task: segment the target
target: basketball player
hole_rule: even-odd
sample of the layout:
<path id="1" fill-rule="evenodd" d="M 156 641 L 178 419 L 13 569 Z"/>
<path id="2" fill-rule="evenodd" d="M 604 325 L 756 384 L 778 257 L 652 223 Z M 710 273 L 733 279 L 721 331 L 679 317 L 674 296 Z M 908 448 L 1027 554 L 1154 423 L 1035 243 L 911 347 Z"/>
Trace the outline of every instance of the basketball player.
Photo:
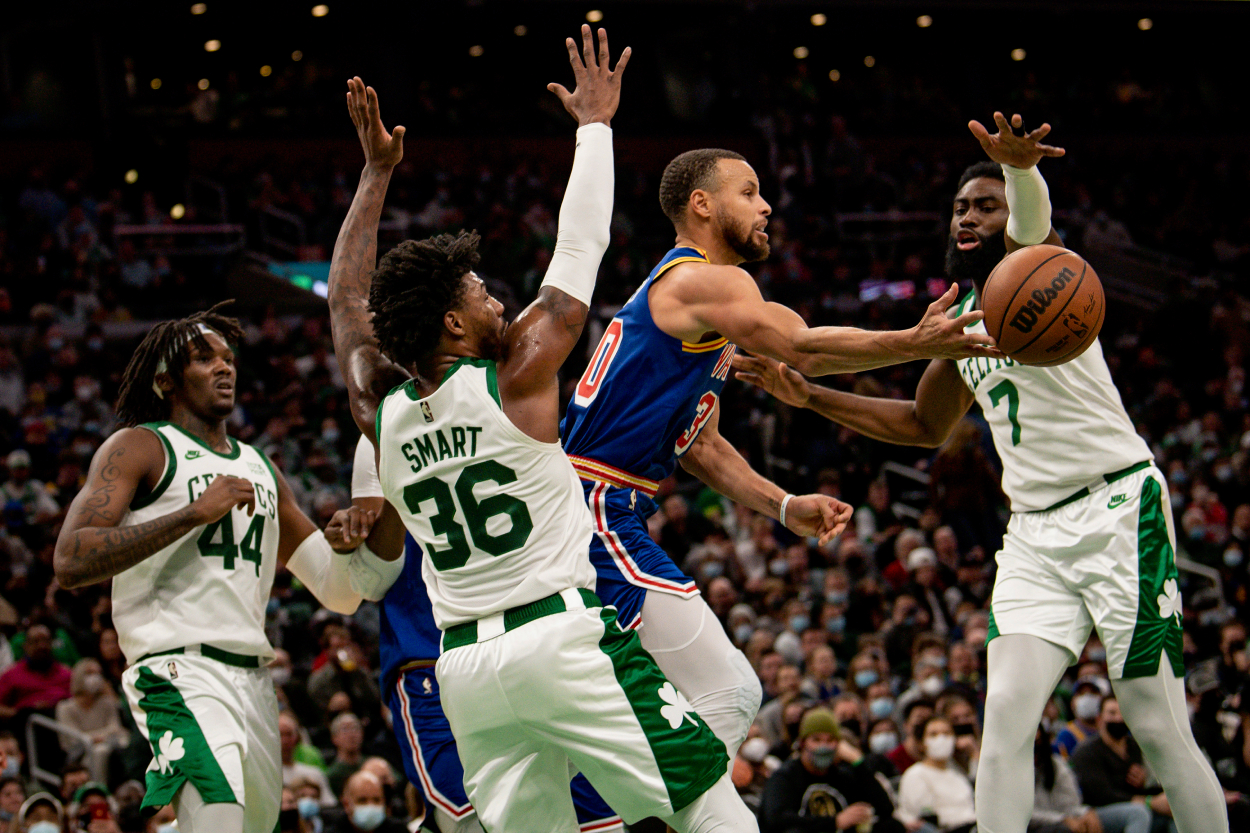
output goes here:
<path id="1" fill-rule="evenodd" d="M 811 408 L 838 423 L 885 442 L 935 447 L 944 441 L 975 400 L 982 408 L 1004 467 L 1003 482 L 1013 513 L 1003 544 L 991 603 L 984 733 L 977 779 L 977 814 L 980 833 L 1024 833 L 1033 805 L 1032 745 L 1044 705 L 1067 667 L 1075 662 L 1094 628 L 1106 647 L 1109 676 L 1127 722 L 1164 789 L 1180 833 L 1215 833 L 1229 829 L 1219 782 L 1192 738 L 1183 688 L 1182 639 L 1172 519 L 1166 484 L 1145 442 L 1134 432 L 1096 340 L 1080 357 L 1057 367 L 1026 367 L 1007 359 L 934 360 L 921 378 L 914 402 L 863 397 L 810 385 L 799 373 L 771 361 L 740 356 L 738 375 L 792 405 Z M 1035 164 L 1064 151 L 1041 144 L 1048 124 L 1021 137 L 1022 119 L 994 114 L 998 132 L 992 135 L 977 121 L 968 125 L 992 161 L 971 166 L 960 179 L 948 238 L 947 267 L 950 277 L 972 279 L 973 289 L 956 309 L 961 313 L 977 307 L 987 275 L 1006 252 L 1037 243 L 1061 244 L 1051 225 L 1048 190 Z"/>
<path id="2" fill-rule="evenodd" d="M 623 626 L 639 627 L 643 645 L 734 754 L 746 736 L 761 701 L 760 683 L 743 653 L 732 645 L 696 586 L 649 536 L 646 519 L 655 512 L 658 482 L 671 475 L 678 463 L 713 489 L 801 534 L 821 512 L 833 511 L 840 526 L 852 513 L 844 503 L 819 495 L 793 496 L 757 473 L 718 431 L 718 399 L 738 347 L 797 364 L 810 374 L 827 374 L 863 370 L 915 359 L 997 354 L 988 335 L 962 331 L 982 315 L 972 311 L 953 321 L 944 314 L 957 295 L 955 285 L 931 307 L 917 326 L 904 332 L 877 332 L 831 327 L 808 329 L 798 315 L 782 305 L 765 302 L 753 279 L 739 264 L 763 259 L 770 253 L 765 228 L 771 208 L 761 195 L 757 175 L 740 155 L 726 150 L 702 149 L 681 154 L 666 167 L 660 187 L 660 204 L 676 229 L 676 244 L 608 326 L 570 402 L 560 436 L 581 478 L 598 534 L 590 553 L 598 574 L 597 592 L 618 610 Z"/>
<path id="3" fill-rule="evenodd" d="M 382 686 L 395 722 L 395 729 L 409 781 L 421 791 L 429 812 L 443 833 L 482 833 L 482 828 L 464 790 L 464 770 L 442 705 L 434 666 L 439 653 L 440 634 L 422 575 L 422 552 L 410 535 L 404 534 L 405 563 L 401 574 L 382 600 L 380 645 Z M 352 504 L 375 517 L 382 509 L 384 498 L 378 476 L 373 445 L 363 435 L 358 442 L 352 470 Z M 572 780 L 571 791 L 581 833 L 609 833 L 623 829 L 623 822 L 601 799 L 582 774 Z"/>
<path id="4" fill-rule="evenodd" d="M 71 505 L 56 546 L 53 566 L 60 585 L 70 589 L 112 578 L 113 619 L 129 666 L 121 681 L 139 729 L 150 741 L 155 757 L 147 773 L 146 808 L 173 804 L 183 833 L 272 833 L 277 823 L 282 782 L 277 723 L 278 708 L 267 665 L 274 655 L 264 631 L 264 614 L 277 562 L 282 562 L 330 608 L 344 611 L 360 603 L 362 584 L 352 587 L 351 569 L 382 577 L 398 568 L 371 555 L 335 556 L 327 539 L 300 510 L 285 479 L 258 450 L 227 436 L 225 422 L 235 405 L 235 356 L 229 344 L 243 337 L 238 323 L 214 308 L 185 319 L 160 323 L 145 336 L 125 371 L 116 407 L 124 427 L 107 439 L 94 456 L 86 484 Z M 339 535 L 341 551 L 358 543 Z"/>
<path id="5" fill-rule="evenodd" d="M 610 119 L 619 103 L 620 76 L 630 51 L 611 72 L 606 34 L 601 28 L 597 54 L 589 27 L 583 27 L 581 56 L 572 38 L 566 41 L 577 84 L 574 92 L 550 85 L 579 124 L 574 166 L 561 210 L 557 248 L 536 300 L 510 324 L 476 273 L 478 235 L 463 233 L 401 243 L 368 278 L 387 179 L 402 156 L 402 130 L 388 136 L 379 116 L 376 94 L 357 79 L 350 81 L 349 108 L 366 153 L 366 169 L 333 254 L 330 288 L 331 318 L 339 364 L 348 368 L 348 393 L 358 425 L 377 448 L 379 480 L 387 502 L 364 547 L 399 551 L 405 529 L 423 549 L 422 570 L 435 621 L 443 633 L 435 677 L 464 769 L 465 790 L 484 830 L 576 832 L 578 826 L 569 790 L 570 767 L 581 772 L 627 823 L 657 815 L 678 831 L 753 831 L 758 825 L 730 782 L 724 748 L 641 647 L 593 593 L 595 575 L 586 554 L 592 531 L 576 474 L 558 443 L 559 368 L 578 341 L 609 232 L 613 183 Z M 374 381 L 397 366 L 413 376 L 380 399 Z"/>

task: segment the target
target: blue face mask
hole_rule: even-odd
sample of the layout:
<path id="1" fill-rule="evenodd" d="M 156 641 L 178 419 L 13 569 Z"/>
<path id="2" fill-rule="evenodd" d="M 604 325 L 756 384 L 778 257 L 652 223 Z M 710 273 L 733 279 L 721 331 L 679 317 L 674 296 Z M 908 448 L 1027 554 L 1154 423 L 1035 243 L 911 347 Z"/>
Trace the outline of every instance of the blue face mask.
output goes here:
<path id="1" fill-rule="evenodd" d="M 830 591 L 825 596 L 826 602 L 832 605 L 846 605 L 849 600 L 849 593 L 842 591 Z"/>
<path id="2" fill-rule="evenodd" d="M 865 689 L 878 681 L 880 677 L 875 670 L 867 669 L 856 672 L 854 679 L 856 686 L 861 689 Z"/>
<path id="3" fill-rule="evenodd" d="M 352 815 L 352 822 L 359 830 L 371 831 L 377 828 L 385 819 L 385 808 L 380 805 L 360 805 L 354 808 Z"/>
<path id="4" fill-rule="evenodd" d="M 879 697 L 871 700 L 868 705 L 870 715 L 875 720 L 883 719 L 890 716 L 894 709 L 894 702 L 892 698 L 886 697 Z"/>
<path id="5" fill-rule="evenodd" d="M 48 821 L 39 821 L 27 827 L 27 833 L 60 833 L 60 828 L 56 823 Z"/>
<path id="6" fill-rule="evenodd" d="M 836 755 L 836 747 L 816 747 L 811 750 L 810 755 L 813 763 L 817 769 L 825 770 L 832 766 Z"/>
<path id="7" fill-rule="evenodd" d="M 314 798 L 305 796 L 298 799 L 297 805 L 300 816 L 305 819 L 310 819 L 319 816 L 320 812 L 320 802 Z"/>
<path id="8" fill-rule="evenodd" d="M 827 630 L 831 633 L 836 634 L 840 634 L 844 632 L 846 627 L 846 617 L 842 615 L 827 618 L 825 625 Z"/>
<path id="9" fill-rule="evenodd" d="M 753 626 L 748 624 L 740 624 L 734 628 L 734 636 L 736 641 L 741 644 L 745 644 L 750 638 L 754 631 Z"/>
<path id="10" fill-rule="evenodd" d="M 797 615 L 791 617 L 789 621 L 790 629 L 794 632 L 800 634 L 810 626 L 810 620 L 808 616 L 804 615 Z"/>

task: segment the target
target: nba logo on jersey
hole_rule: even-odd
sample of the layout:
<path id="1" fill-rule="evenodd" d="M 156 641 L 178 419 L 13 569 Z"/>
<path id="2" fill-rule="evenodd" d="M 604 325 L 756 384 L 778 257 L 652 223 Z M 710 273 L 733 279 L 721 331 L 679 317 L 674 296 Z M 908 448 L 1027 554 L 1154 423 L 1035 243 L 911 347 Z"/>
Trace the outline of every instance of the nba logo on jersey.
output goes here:
<path id="1" fill-rule="evenodd" d="M 431 407 L 428 402 L 421 402 L 421 410 L 424 418 L 427 423 L 434 423 L 434 418 Z"/>
<path id="2" fill-rule="evenodd" d="M 168 673 L 171 680 L 178 678 L 178 673 L 176 664 L 174 661 L 170 661 L 167 666 Z"/>

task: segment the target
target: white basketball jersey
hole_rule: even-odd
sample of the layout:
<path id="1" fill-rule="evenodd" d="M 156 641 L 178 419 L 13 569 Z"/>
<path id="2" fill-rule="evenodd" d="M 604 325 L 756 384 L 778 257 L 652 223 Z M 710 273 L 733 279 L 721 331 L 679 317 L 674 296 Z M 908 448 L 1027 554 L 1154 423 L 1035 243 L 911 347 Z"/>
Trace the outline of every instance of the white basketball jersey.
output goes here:
<path id="1" fill-rule="evenodd" d="M 197 499 L 218 475 L 231 475 L 251 481 L 255 487 L 256 512 L 250 517 L 245 509 L 234 508 L 219 521 L 195 529 L 147 559 L 114 577 L 112 589 L 113 618 L 123 653 L 130 664 L 148 654 L 204 644 L 229 652 L 268 659 L 274 654 L 264 630 L 265 609 L 275 574 L 279 534 L 276 478 L 266 458 L 254 448 L 231 439 L 232 453 L 223 455 L 171 422 L 144 424 L 161 438 L 166 457 L 164 474 L 153 492 L 134 501 L 119 525 L 123 527 L 151 521 L 184 508 Z"/>
<path id="2" fill-rule="evenodd" d="M 1039 511 L 1050 507 L 1083 488 L 1101 482 L 1102 476 L 1154 458 L 1148 446 L 1134 429 L 1108 370 L 1098 339 L 1079 357 L 1055 368 L 1022 366 L 1011 360 L 976 358 L 957 360 L 958 370 L 983 410 L 1003 465 L 1002 486 L 1015 512 Z M 958 314 L 972 310 L 976 292 L 970 292 L 958 307 Z M 986 333 L 984 322 L 977 322 L 965 332 Z"/>
<path id="3" fill-rule="evenodd" d="M 500 407 L 495 362 L 465 357 L 449 368 L 438 390 L 422 400 L 413 381 L 397 387 L 379 405 L 377 417 L 380 480 L 386 499 L 400 514 L 409 533 L 423 549 L 422 570 L 437 625 L 441 630 L 541 599 L 566 588 L 595 588 L 595 574 L 587 554 L 594 529 L 580 481 L 559 443 L 543 443 L 528 436 L 511 423 Z"/>

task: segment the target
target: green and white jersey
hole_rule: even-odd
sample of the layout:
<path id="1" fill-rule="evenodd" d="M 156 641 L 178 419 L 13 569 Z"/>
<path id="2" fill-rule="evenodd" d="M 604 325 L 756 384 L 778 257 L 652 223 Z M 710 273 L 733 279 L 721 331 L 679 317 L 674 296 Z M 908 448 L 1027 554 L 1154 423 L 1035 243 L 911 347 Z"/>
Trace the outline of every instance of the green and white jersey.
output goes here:
<path id="1" fill-rule="evenodd" d="M 958 371 L 982 408 L 1003 465 L 1002 485 L 1014 512 L 1044 511 L 1085 487 L 1103 483 L 1102 475 L 1116 472 L 1153 457 L 1148 445 L 1135 431 L 1112 380 L 1097 339 L 1080 357 L 1055 367 L 1029 367 L 1007 360 L 976 358 L 957 360 Z M 957 315 L 972 309 L 976 293 L 970 292 L 959 305 Z M 974 323 L 965 332 L 987 332 L 983 322 Z"/>
<path id="2" fill-rule="evenodd" d="M 411 381 L 394 389 L 381 403 L 376 416 L 380 481 L 385 498 L 400 514 L 407 529 L 424 551 L 422 570 L 437 625 L 442 630 L 541 599 L 567 588 L 595 588 L 595 575 L 587 554 L 594 529 L 579 479 L 560 444 L 536 441 L 512 424 L 501 408 L 494 361 L 464 358 L 448 369 L 439 388 L 423 400 Z"/>
<path id="3" fill-rule="evenodd" d="M 254 448 L 231 439 L 232 453 L 221 454 L 171 422 L 143 424 L 161 438 L 166 458 L 163 476 L 152 493 L 134 500 L 119 526 L 124 527 L 151 521 L 184 508 L 197 499 L 218 475 L 231 475 L 252 481 L 256 493 L 255 515 L 249 516 L 246 509 L 234 508 L 219 521 L 196 528 L 159 552 L 114 577 L 112 589 L 113 618 L 123 653 L 130 664 L 148 654 L 204 644 L 233 653 L 269 659 L 274 654 L 264 630 L 265 608 L 274 578 L 279 538 L 276 477 L 267 459 Z"/>

